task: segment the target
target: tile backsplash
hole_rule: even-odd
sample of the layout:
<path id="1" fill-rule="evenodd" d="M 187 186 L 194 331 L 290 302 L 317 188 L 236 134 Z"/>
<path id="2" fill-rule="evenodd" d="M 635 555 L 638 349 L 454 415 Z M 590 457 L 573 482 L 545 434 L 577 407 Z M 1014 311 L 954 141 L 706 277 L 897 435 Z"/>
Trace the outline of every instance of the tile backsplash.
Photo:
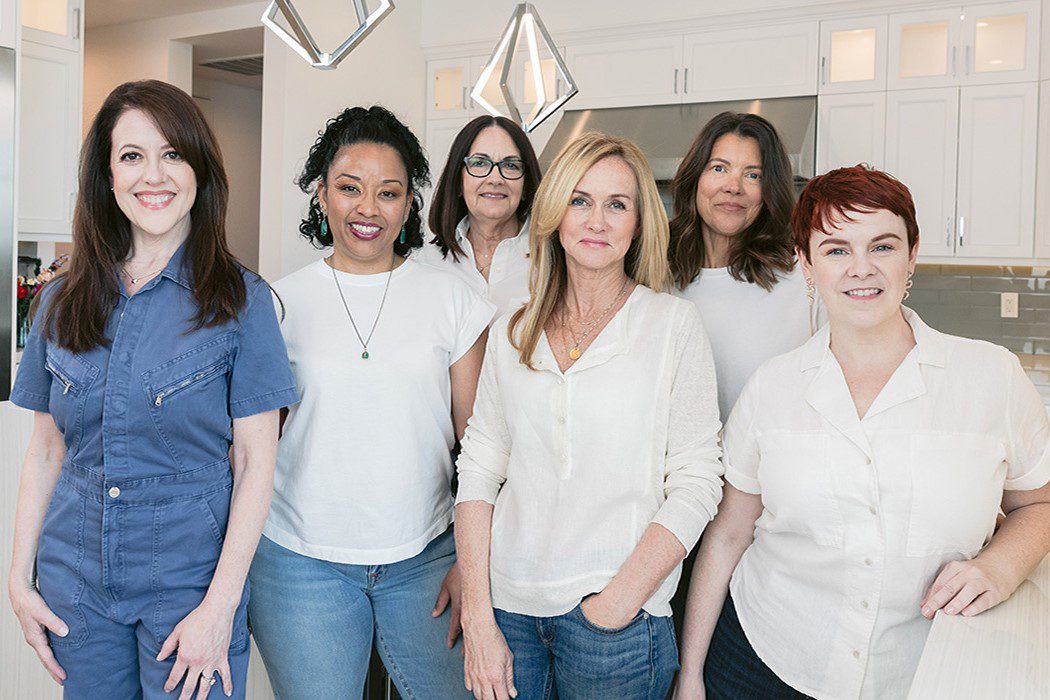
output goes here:
<path id="1" fill-rule="evenodd" d="M 1022 363 L 1046 402 L 1050 403 L 1050 267 L 918 265 L 914 276 L 912 290 L 906 305 L 918 312 L 927 324 L 945 333 L 986 340 L 1004 346 L 1019 355 Z M 1001 292 L 1018 292 L 1019 318 L 1000 318 Z"/>

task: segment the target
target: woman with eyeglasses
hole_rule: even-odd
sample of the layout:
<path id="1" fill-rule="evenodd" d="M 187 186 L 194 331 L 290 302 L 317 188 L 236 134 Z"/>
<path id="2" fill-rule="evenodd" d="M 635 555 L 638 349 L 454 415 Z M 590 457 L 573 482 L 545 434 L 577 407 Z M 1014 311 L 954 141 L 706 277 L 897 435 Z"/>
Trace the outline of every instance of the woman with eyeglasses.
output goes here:
<path id="1" fill-rule="evenodd" d="M 536 155 L 524 131 L 508 118 L 485 115 L 473 120 L 460 131 L 452 145 L 446 165 L 437 186 L 429 216 L 429 224 L 434 236 L 431 243 L 412 253 L 414 259 L 451 270 L 498 307 L 497 317 L 520 306 L 528 298 L 529 248 L 527 219 L 541 176 Z"/>

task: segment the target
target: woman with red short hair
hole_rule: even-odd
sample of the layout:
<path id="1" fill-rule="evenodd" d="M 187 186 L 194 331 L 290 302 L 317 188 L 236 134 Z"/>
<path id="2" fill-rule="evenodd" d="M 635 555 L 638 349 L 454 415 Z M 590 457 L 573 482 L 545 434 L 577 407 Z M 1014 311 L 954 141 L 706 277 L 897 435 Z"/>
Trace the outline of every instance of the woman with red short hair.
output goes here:
<path id="1" fill-rule="evenodd" d="M 741 698 L 903 698 L 907 693 L 935 613 L 974 616 L 1004 601 L 1050 550 L 1050 430 L 1046 410 L 1015 356 L 993 344 L 941 334 L 903 306 L 916 260 L 919 233 L 908 188 L 885 173 L 859 166 L 832 171 L 808 183 L 790 220 L 795 244 L 809 289 L 820 294 L 830 322 L 800 348 L 766 362 L 750 379 L 731 415 L 724 436 L 725 496 L 701 544 L 688 601 L 677 697 Z M 1007 517 L 996 531 L 999 508 Z"/>

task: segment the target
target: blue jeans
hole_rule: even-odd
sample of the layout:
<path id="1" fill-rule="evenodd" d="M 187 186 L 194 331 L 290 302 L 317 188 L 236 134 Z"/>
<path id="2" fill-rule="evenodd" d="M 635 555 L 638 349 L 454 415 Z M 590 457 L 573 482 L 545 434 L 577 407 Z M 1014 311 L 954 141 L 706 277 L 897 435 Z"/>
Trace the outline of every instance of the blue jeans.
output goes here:
<path id="1" fill-rule="evenodd" d="M 629 700 L 662 700 L 666 697 L 678 665 L 677 647 L 671 617 L 655 617 L 641 611 L 626 627 L 615 630 L 601 628 L 587 620 L 578 604 L 572 611 L 555 617 L 536 617 L 495 610 L 496 620 L 514 657 L 513 663 L 514 681 L 520 700 L 580 699 L 609 700 L 613 698 Z"/>
<path id="2" fill-rule="evenodd" d="M 749 642 L 740 624 L 731 598 L 728 594 L 712 637 L 704 669 L 704 680 L 707 698 L 711 700 L 803 700 L 809 697 L 786 684 L 760 659 Z"/>
<path id="3" fill-rule="evenodd" d="M 441 583 L 455 559 L 452 527 L 413 558 L 387 565 L 355 565 L 335 563 L 294 553 L 263 536 L 250 570 L 252 594 L 249 606 L 249 621 L 276 696 L 282 699 L 361 698 L 373 640 L 384 664 L 402 698 L 466 698 L 462 657 L 459 647 L 449 650 L 445 645 L 450 613 L 447 608 L 438 619 L 430 616 Z"/>

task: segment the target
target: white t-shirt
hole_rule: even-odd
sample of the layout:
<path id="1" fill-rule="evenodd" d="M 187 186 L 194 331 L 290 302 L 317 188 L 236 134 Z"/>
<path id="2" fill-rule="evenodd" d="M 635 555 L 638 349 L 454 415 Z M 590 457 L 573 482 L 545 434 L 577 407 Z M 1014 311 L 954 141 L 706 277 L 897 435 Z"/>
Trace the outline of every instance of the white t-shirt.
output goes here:
<path id="1" fill-rule="evenodd" d="M 860 419 L 838 362 L 829 349 L 830 327 L 825 326 L 800 348 L 764 363 L 747 384 L 724 431 L 725 480 L 741 491 L 761 496 L 763 510 L 755 525 L 755 536 L 732 576 L 731 591 L 742 628 L 761 660 L 794 689 L 821 700 L 905 698 L 932 623 L 920 615 L 920 599 L 946 562 L 973 558 L 992 535 L 1004 490 L 1034 490 L 1050 481 L 1049 421 L 1040 397 L 1013 354 L 990 343 L 942 334 L 926 326 L 913 311 L 904 310 L 917 342 Z"/>
<path id="2" fill-rule="evenodd" d="M 688 552 L 714 515 L 722 492 L 714 366 L 699 314 L 692 304 L 639 285 L 575 364 L 562 373 L 544 333 L 533 354 L 534 371 L 522 365 L 506 334 L 508 316 L 501 317 L 490 333 L 474 410 L 465 434 L 457 466 L 460 478 L 457 502 L 480 500 L 494 504 L 490 551 L 491 596 L 494 607 L 513 613 L 547 617 L 571 611 L 585 595 L 604 589 L 630 555 L 650 523 L 658 523 L 675 535 Z M 642 608 L 652 615 L 667 616 L 682 568 L 679 564 Z"/>
<path id="3" fill-rule="evenodd" d="M 300 554 L 341 563 L 376 565 L 404 560 L 417 554 L 450 524 L 453 504 L 450 488 L 454 434 L 451 412 L 450 366 L 470 349 L 492 319 L 493 307 L 451 273 L 408 259 L 391 274 L 387 297 L 364 360 L 361 344 L 348 319 L 329 265 L 321 259 L 278 281 L 274 286 L 284 304 L 286 314 L 281 327 L 302 402 L 291 407 L 278 445 L 274 499 L 263 533 L 273 541 Z M 359 275 L 337 272 L 342 291 L 362 337 L 367 337 L 380 306 L 389 273 Z"/>
<path id="4" fill-rule="evenodd" d="M 464 217 L 456 227 L 456 238 L 465 255 L 454 261 L 452 254 L 443 257 L 440 247 L 436 244 L 426 243 L 420 248 L 413 250 L 411 254 L 413 258 L 453 272 L 469 284 L 472 289 L 497 306 L 497 317 L 516 310 L 529 299 L 529 274 L 530 266 L 528 229 L 530 223 L 526 221 L 517 235 L 500 242 L 494 251 L 487 280 L 477 268 L 473 250 L 467 235 L 469 228 L 469 217 Z"/>
<path id="5" fill-rule="evenodd" d="M 805 280 L 798 264 L 768 292 L 758 285 L 733 278 L 727 268 L 705 268 L 685 290 L 675 290 L 676 294 L 695 303 L 699 309 L 711 346 L 717 374 L 720 415 L 724 424 L 744 386 L 755 370 L 766 360 L 794 349 L 807 340 L 823 322 L 823 308 L 818 302 L 811 304 L 806 295 Z"/>

